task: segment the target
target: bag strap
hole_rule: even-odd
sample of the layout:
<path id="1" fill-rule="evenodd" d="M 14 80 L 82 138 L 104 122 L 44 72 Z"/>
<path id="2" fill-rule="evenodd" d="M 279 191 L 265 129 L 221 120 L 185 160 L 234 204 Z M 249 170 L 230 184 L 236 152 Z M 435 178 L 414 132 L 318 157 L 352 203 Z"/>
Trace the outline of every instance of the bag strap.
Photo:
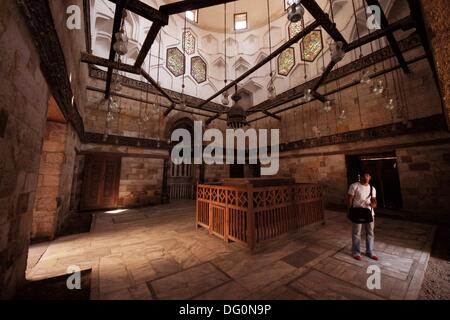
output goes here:
<path id="1" fill-rule="evenodd" d="M 356 186 L 355 192 L 355 196 L 354 194 L 352 201 L 351 207 L 352 209 L 354 204 L 354 200 L 357 190 L 358 190 L 358 186 Z M 372 199 L 372 193 L 373 187 L 374 186 L 370 185 L 370 194 L 368 198 L 366 199 Z"/>
<path id="2" fill-rule="evenodd" d="M 357 189 L 358 189 L 358 186 L 356 186 L 355 192 L 353 196 L 352 201 L 351 208 L 353 208 L 354 202 L 355 197 Z"/>

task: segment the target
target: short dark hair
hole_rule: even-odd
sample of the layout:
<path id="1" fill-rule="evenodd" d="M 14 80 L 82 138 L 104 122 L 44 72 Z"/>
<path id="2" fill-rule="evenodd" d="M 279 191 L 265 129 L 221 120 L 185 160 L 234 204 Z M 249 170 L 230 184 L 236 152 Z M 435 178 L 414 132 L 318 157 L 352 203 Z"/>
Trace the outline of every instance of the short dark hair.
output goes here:
<path id="1" fill-rule="evenodd" d="M 366 175 L 367 174 L 371 176 L 371 172 L 368 170 L 362 170 L 361 175 Z"/>

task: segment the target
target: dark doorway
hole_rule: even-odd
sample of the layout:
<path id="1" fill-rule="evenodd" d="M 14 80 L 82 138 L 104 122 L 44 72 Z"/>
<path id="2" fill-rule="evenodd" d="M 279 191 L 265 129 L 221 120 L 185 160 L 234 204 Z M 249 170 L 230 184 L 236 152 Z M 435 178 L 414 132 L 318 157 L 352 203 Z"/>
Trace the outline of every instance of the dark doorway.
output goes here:
<path id="1" fill-rule="evenodd" d="M 391 209 L 393 210 L 402 208 L 402 200 L 400 182 L 398 171 L 396 154 L 393 152 L 362 155 L 350 155 L 346 157 L 348 185 L 359 180 L 359 175 L 365 170 L 369 171 L 372 176 L 372 180 L 371 184 L 376 188 L 377 192 L 378 207 L 381 209 Z"/>
<path id="2" fill-rule="evenodd" d="M 85 162 L 83 184 L 80 210 L 110 209 L 117 208 L 118 202 L 118 195 L 120 179 L 121 159 L 119 156 L 89 155 L 86 155 Z"/>

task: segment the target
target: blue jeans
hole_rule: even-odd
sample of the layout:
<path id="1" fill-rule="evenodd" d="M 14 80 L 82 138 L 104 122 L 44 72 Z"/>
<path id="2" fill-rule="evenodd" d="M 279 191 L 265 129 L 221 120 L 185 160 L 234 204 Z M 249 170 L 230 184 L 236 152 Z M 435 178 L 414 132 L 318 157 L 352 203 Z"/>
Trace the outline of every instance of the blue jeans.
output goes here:
<path id="1" fill-rule="evenodd" d="M 364 224 L 357 224 L 353 223 L 352 226 L 352 252 L 353 256 L 360 255 L 360 248 L 361 236 L 362 226 L 364 225 L 365 229 L 366 241 L 366 253 L 369 257 L 373 254 L 374 244 L 374 222 L 370 223 Z"/>

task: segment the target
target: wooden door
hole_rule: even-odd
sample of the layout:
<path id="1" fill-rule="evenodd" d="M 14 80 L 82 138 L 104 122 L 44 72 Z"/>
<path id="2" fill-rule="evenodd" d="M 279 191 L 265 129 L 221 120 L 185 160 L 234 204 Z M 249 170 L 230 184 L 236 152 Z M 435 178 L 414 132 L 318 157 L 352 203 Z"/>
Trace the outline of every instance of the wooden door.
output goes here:
<path id="1" fill-rule="evenodd" d="M 84 174 L 82 194 L 81 209 L 82 210 L 106 209 L 117 208 L 119 186 L 120 178 L 121 158 L 113 156 L 93 155 L 87 155 L 85 159 Z"/>

